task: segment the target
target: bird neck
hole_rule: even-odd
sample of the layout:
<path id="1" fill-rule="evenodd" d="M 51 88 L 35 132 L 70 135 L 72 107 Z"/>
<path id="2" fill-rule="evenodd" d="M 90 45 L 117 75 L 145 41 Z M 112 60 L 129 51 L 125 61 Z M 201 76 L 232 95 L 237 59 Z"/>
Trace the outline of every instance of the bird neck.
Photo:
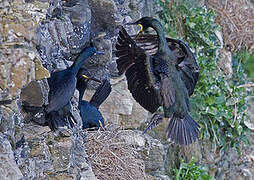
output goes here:
<path id="1" fill-rule="evenodd" d="M 77 75 L 78 72 L 81 67 L 86 59 L 91 56 L 91 53 L 86 51 L 82 51 L 84 52 L 81 52 L 78 56 L 75 61 L 70 68 L 75 75 Z"/>
<path id="2" fill-rule="evenodd" d="M 81 103 L 83 96 L 87 87 L 87 83 L 86 81 L 82 87 L 78 89 L 79 91 L 79 103 Z"/>
<path id="3" fill-rule="evenodd" d="M 156 31 L 158 38 L 158 51 L 164 51 L 169 49 L 168 46 L 165 35 L 164 29 L 160 22 L 156 20 L 153 20 L 151 23 L 151 27 Z"/>
<path id="4" fill-rule="evenodd" d="M 79 96 L 79 102 L 81 102 L 85 91 L 85 89 L 79 92 L 80 93 Z"/>

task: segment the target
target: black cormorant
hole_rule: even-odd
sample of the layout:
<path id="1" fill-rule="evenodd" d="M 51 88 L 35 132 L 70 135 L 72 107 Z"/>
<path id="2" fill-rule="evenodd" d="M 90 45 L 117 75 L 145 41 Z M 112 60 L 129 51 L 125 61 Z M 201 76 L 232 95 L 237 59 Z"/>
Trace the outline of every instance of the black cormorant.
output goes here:
<path id="1" fill-rule="evenodd" d="M 98 82 L 100 81 L 86 74 L 86 76 L 82 75 L 84 73 L 80 73 L 78 76 L 76 89 L 77 88 L 79 92 L 79 106 L 81 118 L 82 118 L 83 128 L 94 128 L 104 127 L 104 119 L 102 115 L 99 110 L 99 107 L 105 100 L 109 95 L 111 91 L 111 85 L 109 81 L 105 79 L 99 87 L 97 88 L 95 93 L 89 102 L 85 100 L 82 100 L 85 91 L 87 87 L 87 84 L 89 80 L 94 80 Z"/>
<path id="2" fill-rule="evenodd" d="M 120 74 L 125 72 L 127 78 L 128 88 L 137 102 L 147 110 L 153 113 L 161 106 L 163 106 L 164 112 L 164 117 L 171 118 L 166 130 L 168 139 L 176 143 L 182 145 L 188 145 L 197 140 L 199 136 L 199 126 L 189 114 L 189 97 L 193 92 L 199 76 L 199 69 L 194 56 L 187 45 L 182 41 L 165 37 L 164 29 L 159 21 L 150 17 L 144 17 L 133 23 L 127 23 L 130 25 L 139 25 L 141 29 L 137 36 L 133 40 L 128 34 L 124 28 L 120 26 L 120 30 L 116 46 L 117 66 Z M 150 27 L 156 31 L 157 35 L 146 34 L 142 35 L 140 33 Z M 148 125 L 155 124 L 160 120 L 157 115 L 153 123 L 153 121 Z"/>
<path id="3" fill-rule="evenodd" d="M 46 121 L 49 126 L 51 130 L 55 130 L 59 127 L 61 127 L 65 125 L 69 125 L 73 126 L 73 121 L 72 123 L 71 119 L 75 120 L 70 111 L 71 107 L 70 102 L 70 100 L 74 93 L 76 86 L 76 76 L 80 68 L 83 64 L 86 59 L 92 56 L 97 53 L 98 54 L 103 54 L 102 52 L 98 52 L 95 47 L 87 47 L 82 50 L 82 51 L 75 60 L 75 61 L 72 65 L 72 66 L 62 71 L 60 71 L 52 73 L 50 78 L 48 78 L 48 82 L 50 90 L 49 89 L 48 100 L 49 104 L 47 105 L 45 109 L 46 113 Z"/>

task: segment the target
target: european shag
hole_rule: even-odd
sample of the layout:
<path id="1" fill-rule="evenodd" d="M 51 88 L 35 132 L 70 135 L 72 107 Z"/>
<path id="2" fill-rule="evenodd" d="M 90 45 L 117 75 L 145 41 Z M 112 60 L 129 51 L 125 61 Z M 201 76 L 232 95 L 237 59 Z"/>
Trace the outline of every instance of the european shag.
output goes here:
<path id="1" fill-rule="evenodd" d="M 72 65 L 72 66 L 62 71 L 60 71 L 52 73 L 50 78 L 48 78 L 48 82 L 50 90 L 49 89 L 48 100 L 49 104 L 47 105 L 45 109 L 46 113 L 46 121 L 49 126 L 51 130 L 55 130 L 59 127 L 63 127 L 64 125 L 68 125 L 73 126 L 74 123 L 73 123 L 71 119 L 75 120 L 70 111 L 71 107 L 70 102 L 70 100 L 74 93 L 76 86 L 76 80 L 77 82 L 76 76 L 80 68 L 85 60 L 90 57 L 97 53 L 98 54 L 102 54 L 102 52 L 98 52 L 95 47 L 86 47 L 78 56 L 75 60 L 75 61 Z"/>
<path id="2" fill-rule="evenodd" d="M 194 56 L 189 47 L 182 41 L 166 37 L 163 27 L 159 21 L 150 17 L 144 17 L 133 23 L 128 23 L 128 25 L 139 25 L 141 28 L 139 33 L 134 39 L 130 36 L 128 34 L 125 29 L 121 26 L 116 46 L 117 66 L 120 74 L 124 73 L 127 78 L 128 88 L 136 101 L 144 108 L 154 114 L 160 106 L 163 106 L 165 117 L 170 119 L 166 132 L 169 139 L 177 144 L 184 145 L 188 145 L 197 140 L 199 136 L 199 126 L 189 114 L 190 108 L 189 101 L 189 97 L 193 92 L 199 76 L 199 69 Z M 153 28 L 157 34 L 147 34 L 141 35 L 141 33 L 149 27 Z M 161 119 L 156 114 L 155 119 L 147 126 L 151 126 L 158 123 Z"/>
<path id="3" fill-rule="evenodd" d="M 99 81 L 94 78 L 88 78 L 80 73 L 80 75 L 78 75 L 77 84 L 77 88 L 79 92 L 79 107 L 83 125 L 83 129 L 88 128 L 94 128 L 104 127 L 104 119 L 100 111 L 99 112 L 99 107 L 105 100 L 109 95 L 111 91 L 111 85 L 109 81 L 107 80 L 103 80 L 102 84 L 98 87 L 95 93 L 89 102 L 85 100 L 82 100 L 85 91 L 87 87 L 87 84 L 89 80 L 94 80 L 98 82 Z"/>

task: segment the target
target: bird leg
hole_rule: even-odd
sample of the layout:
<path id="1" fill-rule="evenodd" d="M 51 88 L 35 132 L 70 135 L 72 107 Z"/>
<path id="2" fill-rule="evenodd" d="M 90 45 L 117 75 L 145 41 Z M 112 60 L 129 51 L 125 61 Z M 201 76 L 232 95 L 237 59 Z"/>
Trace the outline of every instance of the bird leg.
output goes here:
<path id="1" fill-rule="evenodd" d="M 151 120 L 144 131 L 143 132 L 142 134 L 145 134 L 147 131 L 152 129 L 158 126 L 158 124 L 162 122 L 163 120 L 163 115 L 159 114 L 154 114 Z"/>

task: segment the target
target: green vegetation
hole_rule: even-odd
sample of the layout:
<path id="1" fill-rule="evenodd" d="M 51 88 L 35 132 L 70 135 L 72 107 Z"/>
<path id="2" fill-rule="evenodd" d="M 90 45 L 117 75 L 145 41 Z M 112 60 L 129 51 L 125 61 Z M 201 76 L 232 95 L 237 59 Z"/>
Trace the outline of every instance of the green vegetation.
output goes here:
<path id="1" fill-rule="evenodd" d="M 215 16 L 214 12 L 203 7 L 199 7 L 191 8 L 186 6 L 185 3 L 179 3 L 169 8 L 169 0 L 158 0 L 158 2 L 162 8 L 159 14 L 159 17 L 164 25 L 167 34 L 172 37 L 182 39 L 187 42 L 195 54 L 200 68 L 200 77 L 194 94 L 191 98 L 192 115 L 194 119 L 198 121 L 201 126 L 201 138 L 206 138 L 213 142 L 214 150 L 226 150 L 232 147 L 237 149 L 240 155 L 240 141 L 249 142 L 245 135 L 248 130 L 244 123 L 247 116 L 246 112 L 247 108 L 247 102 L 246 98 L 249 94 L 245 88 L 238 86 L 248 83 L 242 64 L 239 60 L 243 55 L 236 54 L 234 58 L 233 76 L 229 80 L 219 66 L 219 57 L 218 53 L 219 47 L 219 43 L 215 34 L 216 30 L 220 29 L 215 23 Z"/>
<path id="2" fill-rule="evenodd" d="M 174 175 L 175 173 L 174 179 L 177 180 L 211 180 L 215 179 L 211 177 L 208 175 L 208 168 L 203 166 L 197 165 L 195 162 L 194 158 L 193 157 L 189 163 L 185 163 L 183 160 L 181 161 L 179 169 L 174 169 Z"/>
<path id="3" fill-rule="evenodd" d="M 254 52 L 248 52 L 247 50 L 243 50 L 239 52 L 238 53 L 238 61 L 239 61 L 244 63 L 243 67 L 248 76 L 254 84 Z"/>

